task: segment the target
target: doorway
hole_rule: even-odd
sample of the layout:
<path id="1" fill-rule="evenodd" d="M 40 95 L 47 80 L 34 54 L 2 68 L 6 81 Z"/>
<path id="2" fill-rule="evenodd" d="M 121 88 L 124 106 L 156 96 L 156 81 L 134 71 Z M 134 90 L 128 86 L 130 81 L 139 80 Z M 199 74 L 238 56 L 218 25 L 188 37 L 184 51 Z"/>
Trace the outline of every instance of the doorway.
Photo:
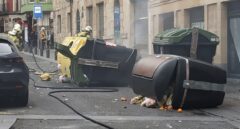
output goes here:
<path id="1" fill-rule="evenodd" d="M 240 1 L 235 1 L 237 2 L 231 2 L 229 5 L 228 9 L 229 14 L 228 23 L 228 71 L 229 77 L 236 78 L 240 78 L 240 36 L 239 38 L 240 30 L 240 11 L 239 4 L 240 6 Z"/>

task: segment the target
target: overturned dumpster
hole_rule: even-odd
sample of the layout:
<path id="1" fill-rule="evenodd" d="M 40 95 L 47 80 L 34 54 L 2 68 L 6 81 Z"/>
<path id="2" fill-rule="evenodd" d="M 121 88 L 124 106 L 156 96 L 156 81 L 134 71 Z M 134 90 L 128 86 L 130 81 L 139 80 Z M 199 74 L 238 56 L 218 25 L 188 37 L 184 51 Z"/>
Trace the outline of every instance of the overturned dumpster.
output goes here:
<path id="1" fill-rule="evenodd" d="M 222 104 L 225 94 L 224 89 L 224 85 L 226 82 L 226 72 L 220 68 L 205 62 L 200 61 L 179 56 L 171 55 L 156 55 L 140 59 L 135 65 L 133 69 L 132 76 L 132 80 L 130 85 L 135 93 L 147 97 L 154 98 L 160 101 L 167 92 L 171 91 L 172 97 L 172 105 L 174 109 L 181 108 L 202 108 L 215 107 Z"/>
<path id="2" fill-rule="evenodd" d="M 135 49 L 131 49 L 121 46 L 113 44 L 106 43 L 105 41 L 98 39 L 92 39 L 84 37 L 68 37 L 62 44 L 58 44 L 56 49 L 64 56 L 70 59 L 70 64 L 68 67 L 70 70 L 70 74 L 72 81 L 78 85 L 101 86 L 128 86 L 132 69 L 135 63 L 136 56 L 137 52 Z"/>

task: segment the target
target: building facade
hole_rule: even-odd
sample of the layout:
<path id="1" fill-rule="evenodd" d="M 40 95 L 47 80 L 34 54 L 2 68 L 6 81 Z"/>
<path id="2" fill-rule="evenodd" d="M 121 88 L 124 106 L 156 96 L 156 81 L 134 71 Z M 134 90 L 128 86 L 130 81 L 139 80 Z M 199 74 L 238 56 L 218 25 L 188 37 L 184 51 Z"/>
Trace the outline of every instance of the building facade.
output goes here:
<path id="1" fill-rule="evenodd" d="M 226 69 L 230 77 L 240 77 L 240 40 L 238 35 L 240 31 L 240 1 L 238 0 L 176 0 L 150 0 L 149 3 L 149 53 L 153 53 L 152 45 L 153 37 L 158 33 L 164 30 L 174 28 L 185 28 L 198 27 L 207 30 L 216 34 L 220 37 L 220 44 L 218 45 L 216 54 L 214 58 L 214 63 Z"/>
<path id="2" fill-rule="evenodd" d="M 83 1 L 85 0 L 60 0 L 62 1 L 57 0 L 53 0 L 53 5 L 54 11 L 53 9 L 54 25 L 54 38 L 55 42 L 61 42 L 64 38 L 64 37 L 73 35 L 79 32 L 80 32 L 80 28 L 83 26 L 82 19 L 84 17 L 83 14 Z"/>
<path id="3" fill-rule="evenodd" d="M 54 24 L 55 42 L 62 42 L 63 38 L 70 35 L 74 35 L 86 26 L 90 25 L 93 29 L 93 37 L 97 38 L 101 38 L 107 41 L 113 42 L 117 44 L 123 45 L 127 47 L 136 48 L 144 55 L 148 55 L 148 0 L 73 0 L 63 1 L 53 0 L 54 10 Z M 71 18 L 71 20 L 68 19 Z"/>
<path id="4" fill-rule="evenodd" d="M 24 17 L 21 13 L 20 10 L 21 0 L 1 0 L 0 3 L 0 31 L 1 33 L 6 32 L 12 29 L 13 25 L 17 22 L 21 23 L 21 22 Z"/>

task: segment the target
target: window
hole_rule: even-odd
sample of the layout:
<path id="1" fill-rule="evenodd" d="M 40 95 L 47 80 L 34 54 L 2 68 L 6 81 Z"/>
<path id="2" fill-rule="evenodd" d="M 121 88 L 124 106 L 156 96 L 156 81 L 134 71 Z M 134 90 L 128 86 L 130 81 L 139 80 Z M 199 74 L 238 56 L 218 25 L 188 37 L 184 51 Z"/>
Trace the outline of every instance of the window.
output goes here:
<path id="1" fill-rule="evenodd" d="M 99 12 L 98 17 L 98 36 L 99 38 L 103 38 L 104 34 L 104 3 L 101 3 L 97 5 L 98 7 L 98 14 Z"/>
<path id="2" fill-rule="evenodd" d="M 121 39 L 120 28 L 120 5 L 119 0 L 115 0 L 114 3 L 114 35 L 115 43 L 120 44 L 121 40 L 120 42 Z"/>
<path id="3" fill-rule="evenodd" d="M 57 18 L 57 32 L 60 33 L 61 33 L 61 15 L 58 15 Z"/>
<path id="4" fill-rule="evenodd" d="M 162 18 L 163 22 L 163 29 L 164 31 L 170 29 L 174 28 L 174 13 L 172 12 L 170 13 L 168 13 L 162 14 L 160 18 Z"/>
<path id="5" fill-rule="evenodd" d="M 80 23 L 81 25 L 80 18 L 80 12 L 81 11 L 77 10 L 76 17 L 76 22 L 77 28 L 76 26 L 77 30 L 77 34 L 78 33 L 82 30 L 81 29 Z"/>
<path id="6" fill-rule="evenodd" d="M 91 26 L 91 28 L 93 24 L 92 23 L 93 19 L 92 21 L 93 15 L 93 10 L 92 6 L 88 7 L 87 8 L 87 25 Z"/>
<path id="7" fill-rule="evenodd" d="M 1 47 L 0 51 L 0 55 L 6 55 L 10 54 L 14 51 L 13 46 L 9 45 L 11 44 L 0 42 L 0 49 Z"/>
<path id="8" fill-rule="evenodd" d="M 196 7 L 198 8 L 194 8 L 189 10 L 190 22 L 190 26 L 191 28 L 196 27 L 203 29 L 204 29 L 204 7 Z"/>
<path id="9" fill-rule="evenodd" d="M 18 12 L 19 10 L 19 0 L 16 0 L 16 9 L 15 7 L 16 10 L 14 11 Z"/>
<path id="10" fill-rule="evenodd" d="M 71 13 L 67 13 L 67 31 L 70 32 L 71 32 L 72 26 Z"/>

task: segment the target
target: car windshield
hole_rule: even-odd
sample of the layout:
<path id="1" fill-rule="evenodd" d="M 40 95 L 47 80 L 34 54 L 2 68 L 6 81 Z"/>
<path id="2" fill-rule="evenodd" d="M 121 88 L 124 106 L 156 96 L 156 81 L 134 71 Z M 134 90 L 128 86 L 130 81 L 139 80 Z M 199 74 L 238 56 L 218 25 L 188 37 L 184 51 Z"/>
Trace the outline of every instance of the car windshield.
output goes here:
<path id="1" fill-rule="evenodd" d="M 14 51 L 13 47 L 9 44 L 8 43 L 0 42 L 0 56 L 5 55 L 7 55 L 13 53 Z"/>

